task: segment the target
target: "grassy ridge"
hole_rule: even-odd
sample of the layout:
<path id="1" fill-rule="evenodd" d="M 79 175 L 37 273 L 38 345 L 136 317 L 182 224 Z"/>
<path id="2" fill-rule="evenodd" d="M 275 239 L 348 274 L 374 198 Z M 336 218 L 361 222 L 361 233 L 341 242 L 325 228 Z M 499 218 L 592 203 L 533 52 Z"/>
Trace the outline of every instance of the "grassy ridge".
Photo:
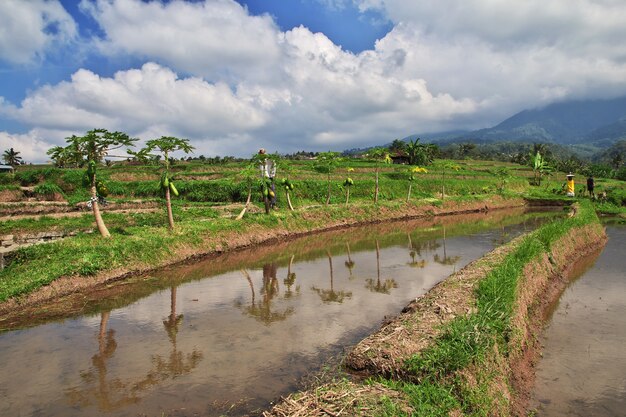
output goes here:
<path id="1" fill-rule="evenodd" d="M 483 380 L 473 385 L 468 385 L 464 378 L 459 377 L 459 372 L 471 366 L 480 366 L 490 360 L 489 355 L 496 345 L 499 352 L 506 357 L 513 330 L 510 322 L 521 276 L 526 265 L 542 254 L 551 254 L 552 245 L 574 228 L 599 222 L 591 204 L 583 201 L 576 216 L 548 224 L 526 236 L 510 254 L 481 281 L 476 291 L 478 311 L 473 314 L 455 319 L 444 326 L 443 332 L 431 347 L 406 361 L 405 368 L 419 383 L 385 380 L 379 381 L 393 389 L 402 391 L 407 395 L 416 415 L 447 416 L 452 410 L 461 410 L 464 415 L 477 416 L 491 415 L 497 401 L 506 403 L 506 399 L 493 396 L 487 387 L 497 375 L 483 375 Z"/>

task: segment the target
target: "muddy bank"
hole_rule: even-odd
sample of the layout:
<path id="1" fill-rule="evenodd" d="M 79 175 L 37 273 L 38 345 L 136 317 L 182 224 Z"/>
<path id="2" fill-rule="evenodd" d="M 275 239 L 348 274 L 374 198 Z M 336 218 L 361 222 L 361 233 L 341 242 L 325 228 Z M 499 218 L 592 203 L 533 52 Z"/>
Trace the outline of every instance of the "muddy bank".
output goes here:
<path id="1" fill-rule="evenodd" d="M 442 205 L 426 205 L 404 204 L 396 206 L 379 205 L 353 206 L 349 211 L 336 207 L 330 208 L 316 208 L 290 213 L 281 217 L 280 221 L 270 227 L 251 225 L 243 231 L 221 231 L 201 236 L 201 242 L 197 245 L 178 248 L 157 264 L 137 264 L 102 272 L 92 276 L 72 276 L 60 277 L 51 283 L 29 294 L 8 300 L 0 304 L 0 313 L 5 319 L 19 311 L 75 292 L 92 290 L 154 269 L 203 257 L 212 256 L 233 250 L 255 246 L 265 243 L 282 241 L 316 232 L 366 224 L 377 223 L 394 220 L 421 218 L 467 213 L 471 213 L 525 206 L 525 199 L 506 199 L 496 196 L 484 201 L 460 201 L 446 200 Z M 343 210 L 340 217 L 334 218 L 332 210 Z"/>
<path id="2" fill-rule="evenodd" d="M 479 363 L 473 363 L 448 375 L 427 377 L 414 374 L 407 366 L 407 359 L 414 357 L 435 345 L 442 326 L 458 318 L 471 316 L 477 310 L 475 290 L 480 281 L 509 254 L 515 255 L 525 237 L 519 238 L 467 266 L 423 296 L 409 304 L 399 316 L 384 323 L 380 331 L 368 337 L 355 346 L 346 356 L 345 366 L 353 377 L 351 382 L 346 381 L 324 384 L 290 396 L 265 413 L 264 416 L 377 415 L 388 413 L 415 413 L 415 399 L 406 393 L 412 390 L 390 389 L 395 384 L 419 384 L 438 380 L 444 384 L 456 381 L 465 393 L 481 393 L 481 412 L 487 415 L 502 415 L 525 416 L 534 379 L 534 366 L 540 353 L 537 338 L 546 316 L 545 312 L 566 287 L 569 275 L 586 256 L 593 256 L 606 242 L 605 231 L 597 221 L 586 225 L 573 227 L 565 234 L 549 245 L 549 251 L 536 256 L 526 263 L 518 283 L 510 321 L 510 336 L 504 344 L 495 343 Z M 362 384 L 357 381 L 370 376 L 387 378 L 396 382 Z M 465 415 L 464 406 L 450 406 L 450 415 L 458 416 Z"/>

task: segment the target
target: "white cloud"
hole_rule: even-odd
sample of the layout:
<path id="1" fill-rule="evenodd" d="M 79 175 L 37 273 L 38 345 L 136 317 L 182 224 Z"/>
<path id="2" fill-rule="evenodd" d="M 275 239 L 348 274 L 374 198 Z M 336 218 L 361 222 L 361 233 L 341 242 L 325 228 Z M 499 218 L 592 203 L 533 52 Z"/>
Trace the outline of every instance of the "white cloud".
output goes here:
<path id="1" fill-rule="evenodd" d="M 55 44 L 65 44 L 75 39 L 77 34 L 76 25 L 72 18 L 57 0 L 1 0 L 0 5 L 0 59 L 15 64 L 28 64 L 38 60 L 42 60 L 49 50 Z"/>
<path id="2" fill-rule="evenodd" d="M 153 60 L 174 67 L 178 70 L 212 79 L 238 80 L 242 75 L 264 79 L 275 76 L 276 62 L 280 59 L 279 30 L 269 15 L 251 16 L 241 5 L 231 0 L 211 0 L 195 3 L 176 1 L 167 3 L 157 2 L 146 3 L 139 0 L 98 0 L 94 2 L 83 0 L 80 7 L 94 17 L 106 35 L 104 39 L 95 41 L 97 46 L 104 55 L 127 54 Z"/>
<path id="3" fill-rule="evenodd" d="M 166 134 L 190 138 L 200 153 L 249 155 L 260 145 L 272 151 L 335 150 L 380 144 L 409 134 L 460 128 L 479 128 L 494 124 L 520 110 L 568 98 L 605 97 L 626 94 L 626 24 L 626 5 L 621 1 L 555 0 L 546 4 L 537 0 L 512 3 L 504 0 L 419 2 L 393 0 L 317 0 L 329 6 L 340 7 L 352 1 L 364 10 L 376 9 L 393 21 L 395 27 L 370 50 L 355 54 L 344 50 L 321 33 L 314 33 L 302 26 L 281 33 L 271 16 L 251 16 L 247 10 L 232 0 L 207 0 L 203 2 L 144 2 L 137 0 L 83 0 L 80 7 L 98 21 L 105 37 L 93 41 L 100 52 L 110 58 L 137 58 L 150 61 L 140 68 L 120 70 L 111 78 L 83 69 L 76 71 L 70 80 L 34 90 L 18 105 L 0 102 L 0 112 L 27 125 L 63 132 L 74 129 L 77 134 L 94 127 L 121 130 L 146 139 Z"/>
<path id="4" fill-rule="evenodd" d="M 90 71 L 82 69 L 73 74 L 70 82 L 62 82 L 54 86 L 45 86 L 37 90 L 24 99 L 19 107 L 0 103 L 0 111 L 21 122 L 53 129 L 76 129 L 80 131 L 100 127 L 112 130 L 124 130 L 132 133 L 152 129 L 156 126 L 166 126 L 174 133 L 186 136 L 224 136 L 237 129 L 250 129 L 258 126 L 264 122 L 264 114 L 236 94 L 224 83 L 211 84 L 194 77 L 181 79 L 171 70 L 153 63 L 147 63 L 140 69 L 117 72 L 113 78 L 104 78 Z"/>
<path id="5" fill-rule="evenodd" d="M 14 134 L 4 131 L 0 131 L 0 152 L 4 152 L 6 150 L 12 148 L 18 152 L 24 163 L 30 163 L 45 162 L 47 159 L 46 152 L 55 144 L 47 141 L 41 131 L 34 129 L 27 133 L 23 134 Z"/>

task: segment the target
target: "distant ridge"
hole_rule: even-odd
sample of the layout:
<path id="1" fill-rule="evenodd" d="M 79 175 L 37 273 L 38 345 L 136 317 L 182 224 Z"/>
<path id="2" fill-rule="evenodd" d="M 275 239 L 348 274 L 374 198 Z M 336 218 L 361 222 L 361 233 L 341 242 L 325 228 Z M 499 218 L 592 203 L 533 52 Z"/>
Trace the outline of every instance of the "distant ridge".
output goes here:
<path id="1" fill-rule="evenodd" d="M 565 145 L 584 144 L 604 148 L 610 146 L 621 139 L 626 139 L 626 96 L 614 99 L 600 100 L 578 100 L 551 104 L 543 108 L 524 110 L 503 121 L 494 127 L 468 132 L 446 132 L 407 136 L 404 140 L 420 137 L 423 141 L 437 143 L 442 145 L 463 142 L 483 143 L 504 142 L 544 142 Z"/>

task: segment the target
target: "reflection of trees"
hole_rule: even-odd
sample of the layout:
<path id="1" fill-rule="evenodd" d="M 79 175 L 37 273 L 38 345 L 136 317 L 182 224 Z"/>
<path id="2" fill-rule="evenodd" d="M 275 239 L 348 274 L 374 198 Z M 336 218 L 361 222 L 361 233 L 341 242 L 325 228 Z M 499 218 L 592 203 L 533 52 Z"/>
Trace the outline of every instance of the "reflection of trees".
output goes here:
<path id="1" fill-rule="evenodd" d="M 140 399 L 131 384 L 125 383 L 118 378 L 108 378 L 107 369 L 107 362 L 113 357 L 117 347 L 115 339 L 115 333 L 113 329 L 106 330 L 111 311 L 101 312 L 101 317 L 98 335 L 98 352 L 92 358 L 92 368 L 86 372 L 81 372 L 81 378 L 85 384 L 78 388 L 71 388 L 66 394 L 69 400 L 74 406 L 84 407 L 95 405 L 102 411 L 115 411 L 131 404 L 137 403 Z"/>
<path id="2" fill-rule="evenodd" d="M 155 371 L 159 379 L 163 380 L 170 377 L 173 378 L 190 372 L 195 368 L 202 358 L 203 354 L 194 348 L 191 353 L 185 354 L 177 349 L 177 335 L 184 316 L 184 314 L 176 315 L 176 299 L 177 287 L 170 287 L 170 313 L 167 320 L 162 321 L 172 346 L 170 354 L 166 359 L 159 355 L 154 355 L 152 359 Z"/>
<path id="3" fill-rule="evenodd" d="M 243 275 L 247 280 L 251 289 L 251 301 L 249 306 L 243 308 L 246 313 L 265 324 L 268 325 L 274 322 L 281 321 L 292 315 L 294 311 L 293 307 L 290 307 L 281 312 L 272 311 L 272 301 L 279 293 L 279 284 L 276 276 L 277 270 L 276 264 L 272 263 L 263 265 L 263 285 L 261 289 L 262 298 L 257 303 L 253 282 L 247 270 L 242 270 Z M 295 273 L 292 277 L 295 282 Z"/>
<path id="4" fill-rule="evenodd" d="M 393 279 L 387 279 L 383 282 L 381 282 L 380 275 L 380 251 L 379 242 L 376 238 L 376 252 L 377 274 L 377 278 L 375 282 L 373 279 L 366 279 L 366 283 L 365 287 L 370 291 L 380 293 L 389 294 L 391 289 L 398 287 L 397 282 Z"/>
<path id="5" fill-rule="evenodd" d="M 440 264 L 445 265 L 453 265 L 457 263 L 461 258 L 461 256 L 448 256 L 446 249 L 446 232 L 445 225 L 443 225 L 443 257 L 440 257 L 438 253 L 434 255 L 434 261 Z"/>
<path id="6" fill-rule="evenodd" d="M 349 279 L 353 279 L 352 272 L 353 267 L 354 269 L 355 263 L 351 258 L 351 253 L 349 243 L 346 243 L 347 253 L 348 258 L 346 262 L 345 260 L 345 265 L 349 270 Z"/>
<path id="7" fill-rule="evenodd" d="M 313 286 L 312 289 L 319 295 L 323 302 L 328 303 L 333 302 L 342 303 L 345 298 L 352 298 L 352 292 L 342 291 L 335 291 L 334 286 L 334 278 L 332 261 L 332 257 L 328 249 L 326 252 L 328 257 L 330 270 L 330 289 L 320 289 Z"/>
<path id="8" fill-rule="evenodd" d="M 285 290 L 284 298 L 290 298 L 294 295 L 291 288 L 294 284 L 296 279 L 296 274 L 293 272 L 291 272 L 292 265 L 295 255 L 292 255 L 288 264 L 287 277 L 283 281 L 286 287 L 286 292 Z M 300 286 L 296 286 L 296 291 L 299 295 Z"/>
<path id="9" fill-rule="evenodd" d="M 176 287 L 171 287 L 171 308 L 168 320 L 163 322 L 173 349 L 167 360 L 157 355 L 152 356 L 153 369 L 150 369 L 146 375 L 136 380 L 125 381 L 120 378 L 108 378 L 107 369 L 107 362 L 113 357 L 117 347 L 114 337 L 116 331 L 107 328 L 110 315 L 109 311 L 101 313 L 101 318 L 98 336 L 98 353 L 92 357 L 92 366 L 89 371 L 81 372 L 82 386 L 68 390 L 66 394 L 71 404 L 83 408 L 93 405 L 97 406 L 99 410 L 110 412 L 122 409 L 127 406 L 141 401 L 139 394 L 143 391 L 169 378 L 173 378 L 190 372 L 195 368 L 202 358 L 202 353 L 194 349 L 191 353 L 186 355 L 176 348 L 176 337 L 179 325 L 182 321 L 183 315 L 176 315 Z"/>
<path id="10" fill-rule="evenodd" d="M 506 243 L 510 240 L 510 234 L 506 229 L 503 223 L 500 226 L 500 232 L 499 236 L 495 236 L 492 240 L 492 243 L 496 246 L 500 246 Z M 524 223 L 520 223 L 524 226 L 524 230 L 528 230 L 526 228 L 526 221 L 522 222 Z"/>
<path id="11" fill-rule="evenodd" d="M 414 267 L 424 268 L 426 265 L 426 260 L 422 259 L 418 261 L 414 260 L 419 253 L 421 255 L 420 250 L 421 252 L 421 247 L 418 249 L 415 248 L 411 238 L 410 233 L 407 233 L 409 253 L 411 260 L 408 264 L 409 266 Z"/>

